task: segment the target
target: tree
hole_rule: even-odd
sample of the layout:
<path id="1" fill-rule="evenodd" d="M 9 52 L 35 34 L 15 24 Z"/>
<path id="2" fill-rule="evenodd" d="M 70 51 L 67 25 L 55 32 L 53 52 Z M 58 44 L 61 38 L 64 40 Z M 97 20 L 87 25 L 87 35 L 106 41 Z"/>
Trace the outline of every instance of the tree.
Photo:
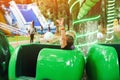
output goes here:
<path id="1" fill-rule="evenodd" d="M 56 19 L 58 19 L 62 17 L 65 19 L 65 23 L 68 27 L 68 31 L 69 29 L 70 25 L 69 27 L 70 23 L 71 19 L 70 21 L 71 18 L 69 10 L 68 0 L 39 0 L 38 3 L 39 3 L 39 7 L 42 13 L 46 18 L 47 19 L 51 19 L 51 20 L 55 22 L 53 23 L 56 23 Z"/>

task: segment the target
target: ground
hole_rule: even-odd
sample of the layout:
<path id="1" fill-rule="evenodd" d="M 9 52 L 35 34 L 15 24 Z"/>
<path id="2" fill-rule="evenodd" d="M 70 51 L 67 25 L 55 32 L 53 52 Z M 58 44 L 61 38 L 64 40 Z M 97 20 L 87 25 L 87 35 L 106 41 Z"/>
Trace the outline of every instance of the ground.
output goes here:
<path id="1" fill-rule="evenodd" d="M 60 36 L 58 35 L 54 35 L 54 38 L 52 40 L 48 41 L 44 40 L 43 35 L 35 35 L 34 43 L 38 43 L 47 44 L 59 44 L 59 40 Z M 28 40 L 19 41 L 19 38 L 18 40 L 10 42 L 9 41 L 10 45 L 11 45 L 15 48 L 16 47 L 23 44 L 29 44 L 31 42 Z M 28 37 L 29 37 L 29 36 L 28 35 Z"/>

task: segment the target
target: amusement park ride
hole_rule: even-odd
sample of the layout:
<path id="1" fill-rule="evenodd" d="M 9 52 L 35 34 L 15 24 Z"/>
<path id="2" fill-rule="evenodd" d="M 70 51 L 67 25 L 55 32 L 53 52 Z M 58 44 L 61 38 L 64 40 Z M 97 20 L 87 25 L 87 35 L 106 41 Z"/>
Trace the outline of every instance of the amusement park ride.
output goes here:
<path id="1" fill-rule="evenodd" d="M 78 42 L 75 46 L 75 50 L 64 50 L 60 48 L 60 45 L 48 44 L 34 43 L 30 44 L 26 44 L 20 45 L 15 48 L 12 47 L 9 43 L 6 37 L 7 36 L 2 33 L 8 34 L 9 35 L 18 33 L 21 35 L 26 34 L 26 29 L 29 25 L 30 27 L 30 23 L 32 20 L 36 20 L 35 25 L 39 33 L 39 26 L 43 26 L 45 30 L 48 26 L 47 27 L 47 22 L 45 18 L 41 13 L 36 4 L 32 3 L 31 4 L 32 0 L 24 0 L 25 2 L 30 4 L 24 5 L 26 4 L 20 4 L 24 1 L 20 0 L 1 0 L 0 3 L 1 7 L 0 12 L 0 31 L 1 29 L 0 36 L 0 80 L 82 80 L 83 78 L 84 73 L 86 73 L 86 76 L 87 80 L 120 80 L 120 66 L 119 68 L 120 62 L 120 49 L 119 51 L 120 45 L 118 44 L 97 44 L 97 38 L 92 36 L 97 36 L 97 21 L 101 18 L 100 14 L 90 17 L 91 12 L 90 11 L 102 1 L 100 0 L 85 0 L 81 3 L 80 0 L 68 0 L 68 4 L 70 5 L 70 13 L 75 17 L 72 17 L 73 21 L 73 25 L 77 25 L 83 23 L 85 23 L 85 27 L 87 32 L 81 34 L 81 35 L 77 33 L 76 36 L 76 42 L 83 38 L 89 40 L 84 40 L 83 44 Z M 113 34 L 113 24 L 112 24 L 115 18 L 114 10 L 115 0 L 107 0 L 107 33 L 106 42 L 109 42 L 114 37 Z M 85 55 L 84 51 L 82 51 L 82 48 L 86 48 L 87 54 Z M 52 25 L 53 33 L 54 33 L 55 28 L 54 24 Z M 76 16 L 73 15 L 77 13 L 78 15 Z M 78 11 L 74 12 L 76 9 L 76 7 Z M 10 2 L 7 5 L 6 2 Z M 27 16 L 29 13 L 29 17 Z M 80 6 L 79 8 L 77 7 Z"/>
<path id="2" fill-rule="evenodd" d="M 38 7 L 35 3 L 29 4 L 17 4 L 13 1 L 11 1 L 10 0 L 9 5 L 7 8 L 4 4 L 1 5 L 2 9 L 2 10 L 4 13 L 4 15 L 8 25 L 6 28 L 7 29 L 6 31 L 4 30 L 6 25 L 6 24 L 1 23 L 2 26 L 4 26 L 0 28 L 4 31 L 2 32 L 8 33 L 8 32 L 12 34 L 26 35 L 27 34 L 27 30 L 29 26 L 30 26 L 32 21 L 34 21 L 35 24 L 34 25 L 37 30 L 37 32 L 42 34 L 46 32 L 47 31 L 48 23 L 44 17 L 41 13 Z M 51 30 L 54 34 L 55 31 L 55 27 L 53 22 L 50 23 Z M 43 27 L 43 31 L 41 33 L 41 27 Z M 11 30 L 11 28 L 15 28 L 13 29 Z M 8 29 L 9 27 L 10 29 Z"/>

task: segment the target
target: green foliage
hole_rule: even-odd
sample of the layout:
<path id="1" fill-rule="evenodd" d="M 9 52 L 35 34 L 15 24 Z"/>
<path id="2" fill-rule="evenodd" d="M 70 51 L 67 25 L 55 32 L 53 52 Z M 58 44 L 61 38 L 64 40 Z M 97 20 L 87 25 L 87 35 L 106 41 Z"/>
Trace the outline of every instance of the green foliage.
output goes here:
<path id="1" fill-rule="evenodd" d="M 56 19 L 58 19 L 62 17 L 65 19 L 65 25 L 66 23 L 68 27 L 69 26 L 71 19 L 70 13 L 69 10 L 68 0 L 40 0 L 38 1 L 39 5 L 38 5 L 42 14 L 47 18 L 45 19 L 51 19 L 51 20 L 55 22 L 53 23 L 56 23 Z"/>

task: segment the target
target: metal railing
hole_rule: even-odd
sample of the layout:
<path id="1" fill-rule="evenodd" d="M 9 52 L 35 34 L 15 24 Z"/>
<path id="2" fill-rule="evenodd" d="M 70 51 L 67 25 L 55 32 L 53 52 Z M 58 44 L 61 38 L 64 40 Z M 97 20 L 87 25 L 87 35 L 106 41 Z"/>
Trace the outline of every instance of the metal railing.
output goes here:
<path id="1" fill-rule="evenodd" d="M 28 33 L 24 31 L 23 31 L 18 28 L 8 25 L 4 23 L 0 22 L 0 28 L 4 29 L 8 29 L 9 30 L 13 33 L 15 33 L 21 35 L 26 35 Z"/>

